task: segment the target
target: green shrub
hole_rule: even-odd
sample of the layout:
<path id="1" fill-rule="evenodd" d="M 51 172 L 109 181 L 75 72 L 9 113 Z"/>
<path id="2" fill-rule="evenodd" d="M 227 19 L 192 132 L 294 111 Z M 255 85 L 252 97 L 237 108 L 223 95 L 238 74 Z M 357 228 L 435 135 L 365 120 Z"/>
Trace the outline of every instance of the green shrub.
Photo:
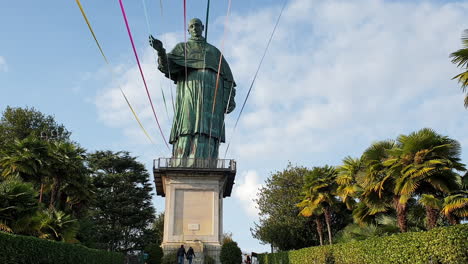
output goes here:
<path id="1" fill-rule="evenodd" d="M 395 263 L 408 264 L 464 264 L 468 263 L 468 224 L 456 225 L 456 226 L 436 228 L 426 232 L 411 232 L 393 235 L 384 237 L 372 238 L 365 240 L 333 245 L 306 248 L 298 250 L 259 255 L 258 258 L 260 264 L 344 264 L 391 264 Z"/>
<path id="2" fill-rule="evenodd" d="M 0 230 L 12 233 L 26 232 L 29 231 L 31 219 L 36 213 L 38 208 L 37 203 L 37 193 L 33 188 L 32 184 L 13 179 L 1 182 L 0 183 Z"/>
<path id="3" fill-rule="evenodd" d="M 174 252 L 163 256 L 162 261 L 161 263 L 164 264 L 177 264 L 177 256 L 176 252 Z"/>
<path id="4" fill-rule="evenodd" d="M 222 264 L 240 264 L 242 261 L 242 253 L 236 242 L 232 241 L 226 243 L 222 245 L 220 256 L 220 260 Z"/>
<path id="5" fill-rule="evenodd" d="M 34 237 L 14 235 L 0 232 L 0 263 L 5 264 L 27 263 L 30 264 L 50 264 L 59 263 L 80 264 L 85 263 L 94 264 L 114 264 L 123 263 L 124 256 L 120 253 L 108 252 L 94 249 L 90 249 L 80 245 L 70 244 L 40 239 Z"/>
<path id="6" fill-rule="evenodd" d="M 159 245 L 155 244 L 149 244 L 145 249 L 145 253 L 146 251 L 149 255 L 148 260 L 147 259 L 148 264 L 160 264 L 162 263 L 163 251 L 161 247 Z"/>

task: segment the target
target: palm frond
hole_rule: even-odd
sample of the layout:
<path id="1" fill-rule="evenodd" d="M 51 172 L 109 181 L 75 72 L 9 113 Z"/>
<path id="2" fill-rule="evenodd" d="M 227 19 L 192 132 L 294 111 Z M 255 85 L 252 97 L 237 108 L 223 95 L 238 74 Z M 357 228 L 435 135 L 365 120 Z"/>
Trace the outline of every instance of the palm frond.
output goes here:
<path id="1" fill-rule="evenodd" d="M 439 199 L 434 196 L 435 195 L 426 194 L 422 194 L 421 198 L 417 201 L 420 203 L 425 206 L 427 206 L 436 209 L 441 209 L 443 205 L 443 202 Z"/>
<path id="2" fill-rule="evenodd" d="M 468 208 L 461 208 L 461 209 L 454 211 L 453 214 L 459 217 L 466 218 L 468 217 Z"/>
<path id="3" fill-rule="evenodd" d="M 427 179 L 427 182 L 431 184 L 431 186 L 438 190 L 444 192 L 444 193 L 448 193 L 452 190 L 451 189 L 448 185 L 447 179 L 444 179 L 432 177 Z"/>
<path id="4" fill-rule="evenodd" d="M 450 61 L 458 66 L 456 67 L 467 67 L 468 65 L 468 48 L 463 48 L 465 49 L 460 49 L 450 54 L 450 56 L 452 59 L 452 61 Z"/>
<path id="5" fill-rule="evenodd" d="M 467 30 L 466 28 L 462 34 L 462 45 L 466 48 L 468 48 L 468 29 Z"/>
<path id="6" fill-rule="evenodd" d="M 0 230 L 5 232 L 12 233 L 13 233 L 13 230 L 7 225 L 5 221 L 0 221 Z"/>
<path id="7" fill-rule="evenodd" d="M 458 211 L 461 211 L 468 210 L 468 197 L 464 194 L 454 194 L 456 195 L 451 195 L 446 197 L 444 200 L 444 206 L 442 210 L 443 213 L 448 216 L 449 215 Z M 463 216 L 466 217 L 468 216 Z"/>
<path id="8" fill-rule="evenodd" d="M 408 201 L 411 197 L 411 195 L 405 195 L 403 194 L 402 196 L 401 194 L 398 202 L 403 205 L 408 203 Z"/>
<path id="9" fill-rule="evenodd" d="M 396 185 L 398 186 L 395 188 L 395 192 L 402 195 L 412 195 L 420 185 L 420 182 L 416 180 L 409 180 L 411 179 L 404 181 Z"/>
<path id="10" fill-rule="evenodd" d="M 450 54 L 450 56 L 452 59 L 452 63 L 456 64 L 458 68 L 459 67 L 464 68 L 468 68 L 468 29 L 467 31 L 466 29 L 462 35 L 462 44 L 464 48 Z M 461 85 L 462 92 L 466 92 L 468 85 L 468 71 L 465 71 L 453 77 L 452 79 L 458 79 L 458 81 Z M 468 108 L 468 95 L 467 93 L 464 100 L 464 104 L 465 108 Z"/>
<path id="11" fill-rule="evenodd" d="M 313 211 L 311 207 L 304 207 L 299 213 L 300 216 L 309 217 L 311 216 Z"/>
<path id="12" fill-rule="evenodd" d="M 295 205 L 298 206 L 296 207 L 303 208 L 307 206 L 311 203 L 309 199 L 304 199 L 306 200 L 303 200 Z"/>

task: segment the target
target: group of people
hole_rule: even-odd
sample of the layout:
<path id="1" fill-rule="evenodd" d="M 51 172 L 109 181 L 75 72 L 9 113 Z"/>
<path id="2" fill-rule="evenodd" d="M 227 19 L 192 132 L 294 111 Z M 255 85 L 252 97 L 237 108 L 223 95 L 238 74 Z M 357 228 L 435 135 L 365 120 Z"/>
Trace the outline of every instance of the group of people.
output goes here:
<path id="1" fill-rule="evenodd" d="M 184 245 L 181 245 L 177 252 L 177 258 L 178 264 L 184 264 L 184 260 L 185 258 L 187 259 L 189 264 L 192 264 L 193 259 L 196 257 L 194 251 L 192 247 L 188 247 L 190 248 L 186 251 Z M 244 263 L 247 264 L 252 264 L 252 260 L 250 256 L 246 254 L 244 259 Z"/>
<path id="2" fill-rule="evenodd" d="M 192 264 L 193 258 L 195 258 L 196 257 L 194 251 L 192 247 L 188 247 L 190 248 L 186 251 L 183 244 L 177 251 L 177 258 L 178 264 L 184 264 L 184 258 L 186 258 L 188 260 L 189 264 Z"/>

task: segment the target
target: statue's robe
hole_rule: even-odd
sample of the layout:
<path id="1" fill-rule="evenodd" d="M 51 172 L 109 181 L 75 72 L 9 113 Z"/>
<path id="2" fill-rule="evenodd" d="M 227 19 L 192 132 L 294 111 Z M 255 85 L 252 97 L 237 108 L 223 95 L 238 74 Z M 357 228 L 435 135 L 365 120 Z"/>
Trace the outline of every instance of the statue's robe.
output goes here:
<path id="1" fill-rule="evenodd" d="M 177 85 L 175 108 L 175 113 L 169 141 L 173 146 L 173 158 L 218 158 L 219 142 L 225 142 L 224 114 L 234 109 L 235 83 L 229 65 L 216 47 L 206 42 L 203 37 L 197 39 L 191 38 L 188 42 L 177 44 L 173 50 L 167 54 L 167 60 L 159 60 L 159 70 L 164 73 L 166 77 L 172 79 Z M 216 89 L 217 78 L 219 87 Z M 221 58 L 221 67 L 218 66 Z M 219 68 L 219 80 L 217 77 Z"/>

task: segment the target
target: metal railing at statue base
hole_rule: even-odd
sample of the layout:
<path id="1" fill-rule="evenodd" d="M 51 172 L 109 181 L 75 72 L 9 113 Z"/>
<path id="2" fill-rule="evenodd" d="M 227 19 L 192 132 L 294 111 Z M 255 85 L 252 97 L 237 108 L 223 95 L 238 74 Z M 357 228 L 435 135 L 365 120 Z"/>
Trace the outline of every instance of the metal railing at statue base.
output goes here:
<path id="1" fill-rule="evenodd" d="M 225 170 L 236 171 L 236 164 L 235 160 L 229 159 L 210 159 L 188 158 L 160 158 L 154 160 L 154 165 L 153 163 L 155 169 L 168 169 L 172 168 L 177 169 L 185 169 L 183 168 L 192 169 L 206 169 L 221 170 Z"/>
<path id="2" fill-rule="evenodd" d="M 209 175 L 217 177 L 221 176 L 226 177 L 223 193 L 223 198 L 231 195 L 233 185 L 236 173 L 236 161 L 231 159 L 210 159 L 188 158 L 158 158 L 153 161 L 153 172 L 157 195 L 165 197 L 165 191 L 164 186 L 166 177 L 181 176 L 181 175 L 190 177 L 205 176 Z"/>

